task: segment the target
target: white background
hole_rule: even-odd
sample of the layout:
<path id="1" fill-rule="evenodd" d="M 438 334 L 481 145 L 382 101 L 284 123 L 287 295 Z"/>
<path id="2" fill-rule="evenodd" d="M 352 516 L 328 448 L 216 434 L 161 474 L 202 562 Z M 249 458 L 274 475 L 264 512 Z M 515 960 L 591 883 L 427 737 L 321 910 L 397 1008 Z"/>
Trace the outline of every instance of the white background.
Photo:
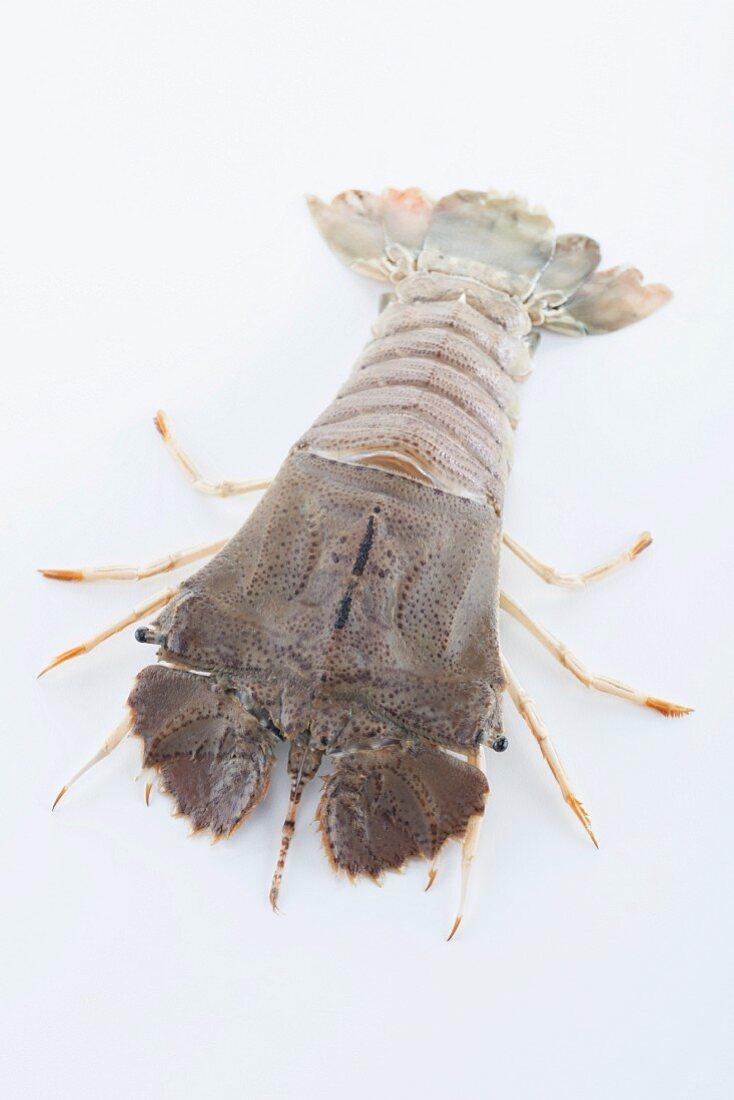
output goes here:
<path id="1" fill-rule="evenodd" d="M 601 1100 L 731 1096 L 731 797 L 734 756 L 731 647 L 732 213 L 728 6 L 723 3 L 279 3 L 18 2 L 4 6 L 2 45 L 1 299 L 4 684 L 2 734 L 2 1095 L 14 1098 L 475 1097 Z M 197 496 L 165 452 L 150 419 L 160 405 L 210 477 L 266 476 L 332 395 L 366 338 L 381 288 L 342 269 L 311 227 L 302 196 L 395 184 L 442 194 L 457 187 L 515 189 L 547 207 L 560 229 L 596 235 L 609 264 L 630 260 L 675 290 L 675 301 L 649 321 L 611 337 L 583 340 L 544 337 L 525 393 L 505 523 L 518 539 L 561 568 L 587 568 L 651 528 L 656 542 L 632 567 L 585 594 L 551 589 L 509 560 L 505 585 L 594 668 L 697 708 L 679 723 L 583 689 L 512 623 L 503 631 L 507 654 L 538 705 L 602 842 L 597 853 L 561 799 L 531 737 L 508 706 L 509 752 L 490 758 L 492 792 L 464 928 L 446 945 L 458 895 L 458 848 L 452 847 L 428 896 L 424 867 L 353 889 L 330 874 L 312 822 L 318 783 L 307 793 L 276 919 L 266 900 L 287 794 L 281 766 L 267 801 L 229 844 L 190 839 L 159 794 L 145 810 L 134 742 L 86 777 L 51 816 L 52 795 L 115 725 L 135 671 L 152 656 L 126 633 L 37 683 L 33 676 L 50 657 L 122 614 L 162 584 L 57 585 L 34 574 L 35 567 L 139 562 L 234 531 L 252 505 Z"/>

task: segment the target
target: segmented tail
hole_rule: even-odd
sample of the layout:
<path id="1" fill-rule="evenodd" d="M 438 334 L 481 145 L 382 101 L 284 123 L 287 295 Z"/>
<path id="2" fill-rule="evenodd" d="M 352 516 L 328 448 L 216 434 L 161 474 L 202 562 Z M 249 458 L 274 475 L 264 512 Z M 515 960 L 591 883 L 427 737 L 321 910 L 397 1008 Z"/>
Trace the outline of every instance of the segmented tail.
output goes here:
<path id="1" fill-rule="evenodd" d="M 543 210 L 530 208 L 524 200 L 491 192 L 458 191 L 435 202 L 416 188 L 401 191 L 390 189 L 378 195 L 360 191 L 345 191 L 328 204 L 309 196 L 309 208 L 325 241 L 347 265 L 365 275 L 395 283 L 417 270 L 472 278 L 518 299 L 525 305 L 534 325 L 570 335 L 607 333 L 649 316 L 672 296 L 667 287 L 657 284 L 643 285 L 641 273 L 628 265 L 596 273 L 600 258 L 599 244 L 586 236 L 571 234 L 556 236 L 554 226 Z"/>

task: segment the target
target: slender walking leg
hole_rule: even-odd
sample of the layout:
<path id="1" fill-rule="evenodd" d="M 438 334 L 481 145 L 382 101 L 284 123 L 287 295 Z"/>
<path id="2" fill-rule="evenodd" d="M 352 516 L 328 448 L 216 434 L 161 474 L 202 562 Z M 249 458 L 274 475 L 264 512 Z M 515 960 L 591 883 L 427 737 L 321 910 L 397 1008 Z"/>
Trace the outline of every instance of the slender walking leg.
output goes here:
<path id="1" fill-rule="evenodd" d="M 570 588 L 582 588 L 609 575 L 633 560 L 652 543 L 652 537 L 649 532 L 643 532 L 632 547 L 613 558 L 583 573 L 562 573 L 536 557 L 505 532 L 503 536 L 503 543 L 534 572 L 549 584 Z"/>
<path id="2" fill-rule="evenodd" d="M 265 489 L 271 484 L 272 479 L 264 479 L 244 481 L 227 481 L 213 482 L 203 477 L 183 450 L 176 437 L 171 430 L 164 411 L 159 410 L 154 418 L 154 422 L 156 427 L 174 458 L 198 491 L 208 494 L 223 497 L 247 493 Z"/>
<path id="3" fill-rule="evenodd" d="M 44 569 L 38 570 L 41 574 L 51 579 L 66 581 L 121 580 L 140 580 L 172 571 L 180 567 L 214 555 L 225 546 L 229 539 L 223 538 L 206 545 L 175 551 L 144 566 L 118 566 L 71 570 Z"/>
<path id="4" fill-rule="evenodd" d="M 39 673 L 39 677 L 60 664 L 70 659 L 89 652 L 105 640 L 145 617 L 150 613 L 167 605 L 180 589 L 176 588 L 163 589 L 136 607 L 126 616 L 111 626 L 104 629 L 81 644 L 61 653 L 47 666 Z"/>
<path id="5" fill-rule="evenodd" d="M 96 754 L 62 787 L 53 803 L 52 810 L 56 807 L 63 796 L 76 781 L 96 764 L 112 752 L 132 729 L 134 722 L 134 714 L 128 705 L 125 709 L 125 715 L 123 719 L 113 732 L 105 741 Z"/>
<path id="6" fill-rule="evenodd" d="M 578 818 L 594 844 L 598 849 L 598 843 L 592 829 L 589 816 L 578 798 L 574 795 L 556 752 L 550 741 L 546 728 L 536 709 L 533 701 L 523 690 L 507 662 L 503 659 L 502 663 L 508 691 L 515 706 L 533 734 L 548 765 L 561 790 L 564 799 Z"/>
<path id="7" fill-rule="evenodd" d="M 566 668 L 585 686 L 651 708 L 668 717 L 678 717 L 691 712 L 691 708 L 675 704 L 647 695 L 608 677 L 596 675 L 588 670 L 569 650 L 567 646 L 534 620 L 505 592 L 500 592 L 500 607 L 523 626 Z"/>
<path id="8" fill-rule="evenodd" d="M 483 818 L 483 814 L 471 818 L 466 831 L 462 845 L 462 875 L 460 899 L 458 912 L 447 940 L 451 940 L 457 932 L 462 921 L 472 865 L 477 851 Z M 475 756 L 470 761 L 486 775 L 486 764 L 484 756 L 484 749 L 480 745 Z"/>

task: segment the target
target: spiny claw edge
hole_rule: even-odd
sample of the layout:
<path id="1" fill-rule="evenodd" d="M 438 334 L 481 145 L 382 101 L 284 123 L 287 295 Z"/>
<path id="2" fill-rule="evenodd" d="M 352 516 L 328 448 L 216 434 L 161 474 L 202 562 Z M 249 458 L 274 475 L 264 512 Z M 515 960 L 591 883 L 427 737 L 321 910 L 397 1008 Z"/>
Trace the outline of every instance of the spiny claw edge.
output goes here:
<path id="1" fill-rule="evenodd" d="M 667 717 L 675 718 L 684 716 L 693 712 L 693 708 L 683 706 L 652 697 L 647 697 L 645 701 L 646 706 L 657 711 Z"/>
<path id="2" fill-rule="evenodd" d="M 580 801 L 573 796 L 568 796 L 566 800 L 568 804 L 583 826 L 597 850 L 599 849 L 599 845 L 591 825 L 591 820 L 589 815 Z"/>

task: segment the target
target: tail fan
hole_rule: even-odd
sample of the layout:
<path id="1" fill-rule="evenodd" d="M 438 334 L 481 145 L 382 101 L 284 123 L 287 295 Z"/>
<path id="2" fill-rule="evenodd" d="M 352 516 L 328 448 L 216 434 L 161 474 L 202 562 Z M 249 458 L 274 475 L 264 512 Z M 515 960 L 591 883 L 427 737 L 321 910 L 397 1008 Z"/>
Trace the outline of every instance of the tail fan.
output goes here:
<path id="1" fill-rule="evenodd" d="M 672 297 L 672 292 L 662 284 L 643 285 L 641 273 L 633 267 L 624 266 L 597 273 L 583 282 L 567 302 L 557 307 L 543 311 L 541 324 L 549 330 L 570 335 L 585 335 L 602 334 L 617 330 L 649 316 Z"/>
<path id="2" fill-rule="evenodd" d="M 435 202 L 417 188 L 402 190 L 389 189 L 379 195 L 361 191 L 345 191 L 328 204 L 309 196 L 308 203 L 318 229 L 333 251 L 352 269 L 377 279 L 396 283 L 417 272 L 459 276 L 509 294 L 524 303 L 534 325 L 569 335 L 608 333 L 645 318 L 671 298 L 671 291 L 659 284 L 644 286 L 639 271 L 626 266 L 594 274 L 601 258 L 598 244 L 591 238 L 576 234 L 556 235 L 553 224 L 543 210 L 530 208 L 522 198 L 491 192 L 458 191 Z"/>

